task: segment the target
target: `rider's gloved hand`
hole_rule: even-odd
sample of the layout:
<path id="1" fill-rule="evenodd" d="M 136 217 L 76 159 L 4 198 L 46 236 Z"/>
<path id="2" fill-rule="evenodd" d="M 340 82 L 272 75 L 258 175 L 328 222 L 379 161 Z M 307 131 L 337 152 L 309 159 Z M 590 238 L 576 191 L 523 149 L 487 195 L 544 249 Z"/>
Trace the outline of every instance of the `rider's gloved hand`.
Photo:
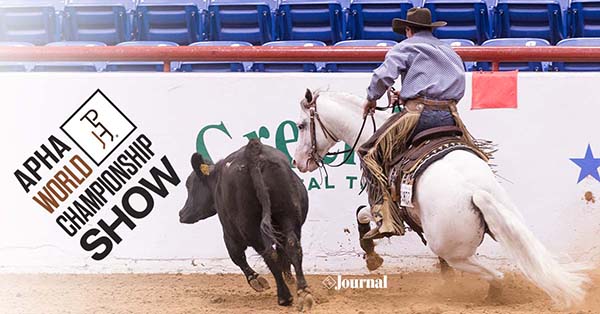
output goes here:
<path id="1" fill-rule="evenodd" d="M 400 91 L 395 90 L 394 87 L 390 87 L 387 91 L 388 103 L 389 107 L 392 107 L 400 103 Z"/>
<path id="2" fill-rule="evenodd" d="M 366 118 L 368 114 L 373 114 L 376 107 L 376 100 L 371 100 L 367 99 L 364 104 L 363 107 L 363 118 Z"/>

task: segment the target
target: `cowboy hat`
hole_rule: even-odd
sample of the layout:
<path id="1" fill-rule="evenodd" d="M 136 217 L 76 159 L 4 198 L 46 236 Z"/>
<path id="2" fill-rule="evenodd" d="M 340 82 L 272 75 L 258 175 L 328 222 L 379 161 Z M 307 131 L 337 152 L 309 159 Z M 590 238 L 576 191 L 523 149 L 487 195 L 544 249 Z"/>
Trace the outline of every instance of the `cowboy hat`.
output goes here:
<path id="1" fill-rule="evenodd" d="M 429 28 L 433 29 L 447 25 L 447 22 L 443 21 L 437 21 L 432 23 L 432 19 L 430 10 L 426 8 L 415 8 L 408 9 L 406 20 L 402 19 L 394 18 L 392 24 L 393 31 L 400 34 L 405 34 L 405 28 L 408 27 Z"/>

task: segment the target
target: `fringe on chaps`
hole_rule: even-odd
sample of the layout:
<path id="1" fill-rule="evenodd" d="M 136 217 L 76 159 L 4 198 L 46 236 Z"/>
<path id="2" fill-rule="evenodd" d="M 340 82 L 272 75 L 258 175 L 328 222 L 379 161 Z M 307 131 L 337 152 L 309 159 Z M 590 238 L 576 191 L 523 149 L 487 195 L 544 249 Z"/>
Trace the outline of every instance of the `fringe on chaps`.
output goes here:
<path id="1" fill-rule="evenodd" d="M 379 204 L 383 207 L 381 211 L 388 210 L 393 218 L 393 228 L 400 234 L 404 234 L 404 223 L 400 215 L 400 210 L 392 199 L 388 185 L 388 177 L 392 161 L 398 155 L 404 153 L 408 146 L 408 142 L 419 121 L 421 114 L 421 110 L 405 110 L 404 112 L 393 114 L 377 131 L 370 140 L 359 149 L 359 156 L 361 157 L 362 183 L 366 185 L 371 206 Z M 478 141 L 473 138 L 458 115 L 455 105 L 449 105 L 448 108 L 454 119 L 456 126 L 461 129 L 464 141 L 470 146 L 478 149 L 487 161 L 492 157 L 494 145 L 487 141 Z"/>

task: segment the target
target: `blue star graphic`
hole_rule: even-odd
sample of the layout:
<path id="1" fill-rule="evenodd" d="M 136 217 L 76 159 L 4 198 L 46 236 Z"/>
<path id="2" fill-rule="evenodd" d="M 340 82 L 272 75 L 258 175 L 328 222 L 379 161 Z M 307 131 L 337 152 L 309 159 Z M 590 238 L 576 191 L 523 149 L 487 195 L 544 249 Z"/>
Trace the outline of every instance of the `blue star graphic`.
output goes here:
<path id="1" fill-rule="evenodd" d="M 576 164 L 581 168 L 580 174 L 577 183 L 581 182 L 585 178 L 589 175 L 595 179 L 600 182 L 600 176 L 598 170 L 600 166 L 600 158 L 594 158 L 591 148 L 590 144 L 588 144 L 586 152 L 584 158 L 571 158 L 570 160 Z"/>

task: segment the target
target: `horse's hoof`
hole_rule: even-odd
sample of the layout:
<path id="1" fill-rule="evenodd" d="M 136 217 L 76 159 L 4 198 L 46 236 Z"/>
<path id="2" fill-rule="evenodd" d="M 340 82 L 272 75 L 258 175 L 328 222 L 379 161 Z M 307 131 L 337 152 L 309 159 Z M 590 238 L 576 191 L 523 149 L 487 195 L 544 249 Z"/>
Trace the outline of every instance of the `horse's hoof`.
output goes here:
<path id="1" fill-rule="evenodd" d="M 256 291 L 259 292 L 263 292 L 268 289 L 270 288 L 268 281 L 264 278 L 260 276 L 257 277 L 248 281 L 250 286 Z"/>
<path id="2" fill-rule="evenodd" d="M 490 284 L 488 292 L 488 294 L 485 300 L 486 302 L 496 304 L 501 303 L 502 291 L 502 286 L 499 284 Z"/>
<path id="3" fill-rule="evenodd" d="M 289 296 L 288 298 L 278 298 L 278 304 L 281 306 L 291 306 L 293 302 L 293 297 Z"/>
<path id="4" fill-rule="evenodd" d="M 383 258 L 380 257 L 378 253 L 373 252 L 366 255 L 366 262 L 368 270 L 373 271 L 379 268 L 383 263 Z"/>
<path id="5" fill-rule="evenodd" d="M 298 312 L 309 312 L 314 304 L 314 299 L 312 295 L 308 289 L 302 289 L 297 291 L 298 294 L 297 307 Z"/>
<path id="6" fill-rule="evenodd" d="M 284 270 L 283 275 L 284 279 L 287 285 L 292 286 L 296 283 L 296 281 L 294 277 L 291 272 L 285 272 Z"/>

